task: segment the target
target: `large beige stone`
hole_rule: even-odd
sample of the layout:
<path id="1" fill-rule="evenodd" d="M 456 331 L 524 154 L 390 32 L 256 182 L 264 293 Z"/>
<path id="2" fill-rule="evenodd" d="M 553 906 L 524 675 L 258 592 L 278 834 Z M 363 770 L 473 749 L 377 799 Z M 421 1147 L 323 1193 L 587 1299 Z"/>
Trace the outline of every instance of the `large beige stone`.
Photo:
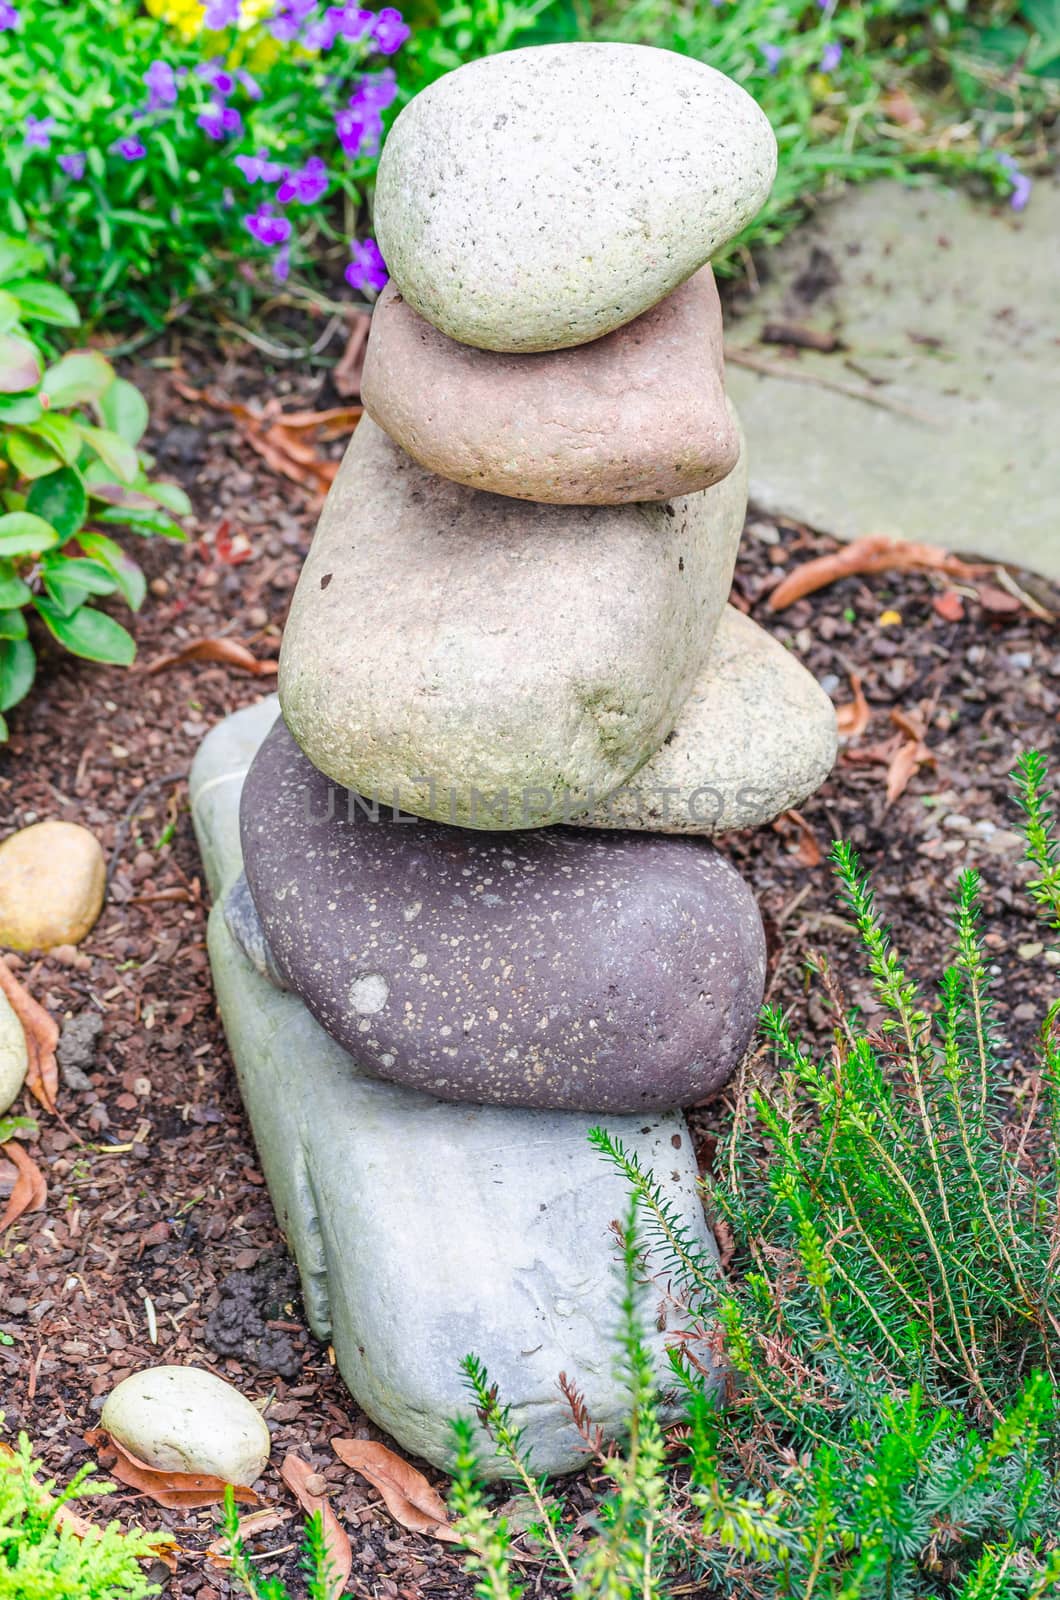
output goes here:
<path id="1" fill-rule="evenodd" d="M 22 1023 L 4 994 L 0 993 L 0 1115 L 8 1110 L 22 1089 L 28 1069 L 28 1048 Z"/>
<path id="2" fill-rule="evenodd" d="M 20 830 L 0 843 L 0 945 L 18 950 L 49 949 L 62 945 L 76 945 L 89 933 L 101 911 L 105 894 L 106 864 L 101 846 L 92 833 L 77 824 L 48 819 Z"/>
<path id="3" fill-rule="evenodd" d="M 452 340 L 415 312 L 391 283 L 381 296 L 372 319 L 361 390 L 366 410 L 407 452 L 428 469 L 470 487 L 525 499 L 562 504 L 608 504 L 665 499 L 706 488 L 727 475 L 739 457 L 739 437 L 725 401 L 720 302 L 709 265 L 636 320 L 584 347 L 518 356 L 476 349 Z"/>
<path id="4" fill-rule="evenodd" d="M 163 1365 L 138 1371 L 119 1383 L 104 1402 L 100 1425 L 142 1462 L 159 1470 L 213 1475 L 235 1485 L 250 1485 L 260 1476 L 270 1454 L 271 1440 L 267 1425 L 256 1407 L 230 1384 L 202 1368 Z"/>
<path id="5" fill-rule="evenodd" d="M 831 700 L 810 673 L 775 637 L 736 609 L 727 607 L 718 627 L 707 661 L 670 737 L 639 771 L 588 815 L 574 819 L 577 825 L 714 836 L 737 828 L 757 827 L 799 803 L 822 784 L 834 764 L 837 748 L 836 716 Z"/>
<path id="6" fill-rule="evenodd" d="M 314 766 L 346 788 L 438 822 L 497 829 L 544 825 L 584 809 L 629 777 L 669 734 L 706 655 L 729 590 L 747 495 L 741 465 L 712 489 L 662 504 L 613 507 L 553 507 L 478 493 L 428 473 L 372 423 L 362 420 L 329 497 L 294 597 L 280 661 L 279 694 L 287 724 Z"/>
<path id="7" fill-rule="evenodd" d="M 766 198 L 776 170 L 776 145 L 768 120 L 750 96 L 730 78 L 701 62 L 668 50 L 624 44 L 590 42 L 525 48 L 482 57 L 430 84 L 404 108 L 390 132 L 379 166 L 374 211 L 376 233 L 391 276 L 413 308 L 457 341 L 498 351 L 541 351 L 583 344 L 639 316 L 690 276 L 753 217 Z"/>

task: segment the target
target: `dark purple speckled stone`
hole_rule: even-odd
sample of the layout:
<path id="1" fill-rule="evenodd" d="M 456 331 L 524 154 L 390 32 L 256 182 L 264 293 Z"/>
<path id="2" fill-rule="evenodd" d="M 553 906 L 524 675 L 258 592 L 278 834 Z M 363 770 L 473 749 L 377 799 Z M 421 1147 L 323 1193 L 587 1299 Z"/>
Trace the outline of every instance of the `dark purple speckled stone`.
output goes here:
<path id="1" fill-rule="evenodd" d="M 277 967 L 327 1031 L 376 1074 L 450 1100 L 618 1113 L 689 1104 L 714 1092 L 730 1077 L 748 1045 L 764 990 L 766 946 L 752 892 L 722 855 L 697 840 L 641 834 L 604 834 L 564 827 L 494 834 L 417 820 L 396 821 L 386 809 L 371 821 L 350 795 L 314 769 L 280 721 L 256 755 L 244 786 L 240 822 L 247 877 Z"/>

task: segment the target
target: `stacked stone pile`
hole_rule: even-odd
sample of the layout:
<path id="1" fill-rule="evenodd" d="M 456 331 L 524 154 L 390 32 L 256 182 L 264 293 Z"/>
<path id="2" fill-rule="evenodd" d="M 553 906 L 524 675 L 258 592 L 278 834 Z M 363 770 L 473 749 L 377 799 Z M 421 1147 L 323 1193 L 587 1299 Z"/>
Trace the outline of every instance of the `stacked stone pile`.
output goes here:
<path id="1" fill-rule="evenodd" d="M 589 44 L 521 50 L 468 65 L 427 89 L 398 118 L 380 164 L 375 226 L 393 277 L 374 314 L 362 388 L 366 411 L 331 492 L 295 596 L 281 658 L 279 702 L 229 720 L 203 745 L 193 778 L 196 821 L 216 893 L 210 943 L 222 1009 L 275 1203 L 300 1265 L 309 1313 L 363 1407 L 410 1449 L 446 1464 L 446 1416 L 461 1408 L 457 1362 L 469 1350 L 482 1357 L 528 1431 L 540 1470 L 574 1466 L 578 1440 L 553 1385 L 561 1369 L 576 1377 L 605 1428 L 622 1426 L 608 1340 L 608 1223 L 622 1208 L 622 1184 L 587 1147 L 586 1130 L 600 1118 L 650 1166 L 692 1234 L 709 1249 L 681 1107 L 714 1092 L 735 1070 L 751 1037 L 764 986 L 765 942 L 752 892 L 706 837 L 766 822 L 819 785 L 835 757 L 832 705 L 797 660 L 727 602 L 747 498 L 741 434 L 724 392 L 720 306 L 708 260 L 759 208 L 772 181 L 776 148 L 766 120 L 742 89 L 708 67 L 659 49 Z"/>

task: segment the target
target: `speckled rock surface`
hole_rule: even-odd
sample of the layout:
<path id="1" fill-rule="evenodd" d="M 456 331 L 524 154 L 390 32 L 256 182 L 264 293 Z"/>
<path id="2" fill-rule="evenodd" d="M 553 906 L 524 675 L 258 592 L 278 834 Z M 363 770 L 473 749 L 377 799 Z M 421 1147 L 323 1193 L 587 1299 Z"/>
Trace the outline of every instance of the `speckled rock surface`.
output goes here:
<path id="1" fill-rule="evenodd" d="M 415 312 L 391 283 L 380 297 L 372 320 L 361 391 L 366 410 L 403 449 L 431 471 L 476 489 L 555 504 L 609 504 L 666 499 L 704 489 L 727 475 L 739 457 L 739 436 L 724 395 L 721 309 L 711 269 L 706 266 L 652 309 L 620 329 L 578 349 L 527 355 L 499 354 L 456 343 Z"/>
<path id="2" fill-rule="evenodd" d="M 545 825 L 594 804 L 636 770 L 669 733 L 702 664 L 728 594 L 747 497 L 743 461 L 714 488 L 662 504 L 609 507 L 541 506 L 463 488 L 419 467 L 370 420 L 361 421 L 333 486 L 293 600 L 280 659 L 279 690 L 286 721 L 313 763 L 341 784 L 424 817 L 491 830 Z"/>
<path id="3" fill-rule="evenodd" d="M 276 966 L 266 939 L 262 922 L 250 892 L 245 873 L 241 873 L 225 894 L 222 906 L 222 913 L 229 933 L 241 952 L 258 972 L 276 986 L 286 988 L 286 982 Z"/>
<path id="4" fill-rule="evenodd" d="M 21 1022 L 6 997 L 0 992 L 0 1114 L 6 1113 L 22 1089 L 28 1069 L 28 1052 L 25 1034 Z"/>
<path id="5" fill-rule="evenodd" d="M 776 166 L 776 142 L 766 117 L 741 87 L 708 65 L 664 49 L 613 43 L 576 43 L 519 49 L 476 59 L 428 86 L 401 112 L 389 135 L 379 164 L 374 211 L 377 238 L 397 287 L 415 310 L 455 340 L 495 351 L 542 351 L 583 344 L 639 316 L 697 270 L 758 211 L 770 190 Z"/>
<path id="6" fill-rule="evenodd" d="M 448 1418 L 469 1410 L 458 1364 L 467 1351 L 477 1351 L 505 1396 L 540 1472 L 564 1472 L 584 1463 L 586 1453 L 555 1382 L 561 1370 L 573 1377 L 608 1439 L 623 1431 L 626 1399 L 613 1371 L 617 1299 L 611 1222 L 629 1203 L 625 1183 L 587 1144 L 588 1128 L 601 1120 L 655 1175 L 666 1200 L 700 1251 L 714 1253 L 699 1197 L 694 1147 L 679 1113 L 618 1118 L 449 1104 L 372 1077 L 320 1029 L 301 1001 L 270 986 L 239 953 L 216 902 L 209 925 L 209 946 L 218 999 L 276 1214 L 299 1265 L 307 1314 L 316 1336 L 333 1344 L 340 1370 L 360 1406 L 405 1449 L 445 1469 L 452 1466 Z M 193 815 L 212 894 L 218 903 L 241 870 L 237 822 L 240 789 L 250 758 L 278 712 L 275 697 L 223 721 L 203 742 L 189 780 Z M 682 1326 L 679 1308 L 649 1288 L 643 1318 L 662 1389 L 667 1390 L 666 1344 Z M 696 1353 L 708 1373 L 716 1372 L 716 1356 L 701 1345 Z M 503 1471 L 480 1437 L 489 1475 Z"/>
<path id="7" fill-rule="evenodd" d="M 99 842 L 86 827 L 50 818 L 17 831 L 0 843 L 0 944 L 21 951 L 52 948 L 66 944 L 75 945 L 85 938 L 99 917 L 105 894 L 106 862 Z"/>
<path id="8" fill-rule="evenodd" d="M 727 607 L 719 624 L 708 659 L 669 739 L 639 771 L 588 816 L 574 819 L 579 825 L 707 835 L 762 825 L 803 800 L 823 783 L 834 763 L 837 749 L 836 717 L 832 701 L 808 671 L 775 637 L 733 607 Z"/>
<path id="9" fill-rule="evenodd" d="M 751 1036 L 763 990 L 766 947 L 752 892 L 723 857 L 695 841 L 558 828 L 494 835 L 366 812 L 308 763 L 281 721 L 265 740 L 244 783 L 241 818 L 247 879 L 276 965 L 327 1032 L 377 1074 L 450 1100 L 623 1113 L 698 1101 L 720 1087 L 735 1069 Z"/>
<path id="10" fill-rule="evenodd" d="M 106 1399 L 100 1418 L 101 1426 L 141 1461 L 160 1470 L 214 1475 L 233 1485 L 251 1485 L 259 1477 L 270 1455 L 271 1441 L 268 1428 L 259 1410 L 229 1383 L 203 1368 L 162 1365 L 133 1373 L 117 1385 Z"/>

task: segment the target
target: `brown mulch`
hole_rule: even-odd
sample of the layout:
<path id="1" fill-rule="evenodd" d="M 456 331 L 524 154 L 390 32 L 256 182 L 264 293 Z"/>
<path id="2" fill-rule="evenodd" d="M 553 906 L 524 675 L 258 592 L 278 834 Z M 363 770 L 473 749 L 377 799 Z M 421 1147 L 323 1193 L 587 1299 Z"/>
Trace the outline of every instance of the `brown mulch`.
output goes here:
<path id="1" fill-rule="evenodd" d="M 60 1116 L 44 1118 L 35 1154 L 49 1179 L 48 1203 L 0 1238 L 0 1400 L 8 1430 L 27 1429 L 51 1473 L 64 1478 L 92 1454 L 83 1442 L 113 1384 L 138 1367 L 168 1361 L 209 1365 L 254 1398 L 267 1397 L 275 1441 L 265 1500 L 292 1508 L 277 1468 L 287 1450 L 297 1450 L 321 1475 L 354 1548 L 353 1592 L 370 1596 L 470 1595 L 471 1587 L 452 1549 L 396 1527 L 371 1489 L 333 1458 L 332 1436 L 378 1437 L 338 1379 L 329 1351 L 309 1336 L 243 1113 L 214 1006 L 204 940 L 207 899 L 187 808 L 186 774 L 198 742 L 218 718 L 270 691 L 273 680 L 210 661 L 143 670 L 199 639 L 223 637 L 272 660 L 317 510 L 312 491 L 275 474 L 225 413 L 177 395 L 171 355 L 136 372 L 151 392 L 157 470 L 186 484 L 199 520 L 188 545 L 144 544 L 151 594 L 136 624 L 140 666 L 124 674 L 46 655 L 35 692 L 12 719 L 12 742 L 0 755 L 0 834 L 48 816 L 89 825 L 113 855 L 109 903 L 81 949 L 10 964 L 65 1030 Z M 1019 895 L 1021 850 L 1007 775 L 1022 748 L 1058 749 L 1060 641 L 1056 628 L 989 582 L 984 594 L 947 578 L 907 573 L 844 580 L 772 617 L 765 607 L 770 588 L 800 563 L 836 547 L 804 530 L 751 517 L 737 576 L 737 599 L 791 646 L 843 705 L 860 677 L 872 720 L 801 815 L 724 844 L 759 895 L 771 941 L 771 997 L 817 1034 L 826 1023 L 803 979 L 808 951 L 827 951 L 858 1001 L 871 1003 L 834 897 L 825 855 L 833 837 L 851 839 L 875 873 L 880 902 L 914 968 L 929 978 L 945 961 L 948 896 L 962 867 L 981 867 L 1015 1093 L 1027 1074 L 1033 1028 L 1060 982 Z M 251 402 L 272 395 L 290 411 L 338 404 L 323 368 L 273 371 L 239 346 L 212 362 L 184 353 L 183 380 Z M 230 1593 L 224 1572 L 198 1555 L 214 1534 L 212 1512 L 165 1512 L 123 1489 L 116 1514 L 173 1530 L 187 1552 L 166 1593 L 215 1600 Z M 892 804 L 885 784 L 904 719 L 922 728 L 927 758 Z M 300 1524 L 297 1514 L 253 1545 L 279 1554 L 261 1565 L 301 1591 L 291 1546 Z M 1042 607 L 1060 615 L 1060 594 L 1024 574 L 1017 580 Z M 705 1153 L 725 1111 L 717 1105 L 694 1118 Z M 588 1484 L 574 1482 L 575 1506 L 589 1505 Z M 342 441 L 320 447 L 333 461 Z"/>

